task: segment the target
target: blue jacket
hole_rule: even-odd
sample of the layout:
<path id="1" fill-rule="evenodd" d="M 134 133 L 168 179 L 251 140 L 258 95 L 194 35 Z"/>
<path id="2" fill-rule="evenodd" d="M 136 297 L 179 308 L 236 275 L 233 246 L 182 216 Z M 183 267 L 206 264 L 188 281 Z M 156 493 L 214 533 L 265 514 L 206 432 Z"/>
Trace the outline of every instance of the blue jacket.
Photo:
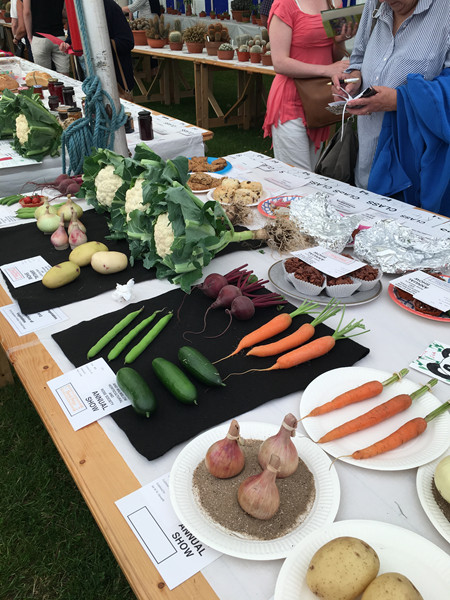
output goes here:
<path id="1" fill-rule="evenodd" d="M 412 74 L 408 76 L 406 85 L 397 88 L 397 111 L 387 112 L 384 118 L 368 184 L 368 189 L 376 193 L 387 196 L 393 195 L 407 203 L 450 217 L 450 68 L 446 68 L 438 77 L 430 81 L 424 79 L 422 75 Z"/>

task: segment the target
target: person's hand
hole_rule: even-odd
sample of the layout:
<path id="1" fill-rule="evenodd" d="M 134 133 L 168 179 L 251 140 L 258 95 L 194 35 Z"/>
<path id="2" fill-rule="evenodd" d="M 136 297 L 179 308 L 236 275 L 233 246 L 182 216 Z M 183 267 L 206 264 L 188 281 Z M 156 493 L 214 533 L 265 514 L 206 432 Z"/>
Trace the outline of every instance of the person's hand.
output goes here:
<path id="1" fill-rule="evenodd" d="M 361 84 L 361 74 L 359 70 L 354 70 L 349 73 L 345 73 L 342 77 L 335 75 L 332 78 L 332 94 L 340 97 L 335 99 L 338 99 L 347 98 L 347 94 L 346 94 L 341 90 L 345 90 L 349 94 L 353 96 L 357 93 L 360 88 Z M 357 79 L 357 81 L 346 84 L 341 82 L 346 79 Z"/>
<path id="2" fill-rule="evenodd" d="M 335 43 L 341 43 L 346 41 L 350 39 L 355 36 L 358 28 L 358 24 L 352 23 L 346 23 L 342 28 L 340 34 L 334 37 Z"/>
<path id="3" fill-rule="evenodd" d="M 68 53 L 69 49 L 70 49 L 70 45 L 68 43 L 64 42 L 63 41 L 60 45 L 59 43 L 59 50 L 64 53 Z"/>
<path id="4" fill-rule="evenodd" d="M 330 77 L 335 84 L 339 85 L 339 80 L 343 80 L 347 76 L 345 73 L 346 69 L 348 68 L 349 62 L 348 60 L 340 60 L 336 62 L 326 66 L 326 76 Z"/>
<path id="5" fill-rule="evenodd" d="M 396 111 L 397 107 L 397 93 L 396 89 L 383 86 L 373 86 L 373 87 L 377 93 L 369 98 L 361 98 L 350 101 L 347 105 L 347 109 L 350 114 L 361 115 L 369 115 L 374 112 L 385 111 L 383 112 Z"/>

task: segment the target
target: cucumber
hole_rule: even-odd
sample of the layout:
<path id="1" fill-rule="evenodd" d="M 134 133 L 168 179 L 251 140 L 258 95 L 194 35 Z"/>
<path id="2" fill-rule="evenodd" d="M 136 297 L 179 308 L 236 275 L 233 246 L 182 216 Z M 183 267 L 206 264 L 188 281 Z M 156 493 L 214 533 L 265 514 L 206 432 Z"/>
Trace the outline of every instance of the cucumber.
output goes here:
<path id="1" fill-rule="evenodd" d="M 158 357 L 152 360 L 152 366 L 155 373 L 158 378 L 164 386 L 176 399 L 185 404 L 197 404 L 197 391 L 195 386 L 178 366 L 168 360 L 161 357 Z"/>
<path id="2" fill-rule="evenodd" d="M 225 386 L 217 369 L 206 357 L 195 348 L 188 346 L 182 346 L 178 352 L 178 358 L 185 369 L 201 382 L 209 386 Z"/>
<path id="3" fill-rule="evenodd" d="M 123 367 L 116 373 L 116 380 L 119 387 L 122 391 L 130 400 L 134 409 L 136 412 L 149 418 L 156 410 L 157 406 L 156 398 L 146 382 L 143 378 L 136 370 L 129 367 Z"/>

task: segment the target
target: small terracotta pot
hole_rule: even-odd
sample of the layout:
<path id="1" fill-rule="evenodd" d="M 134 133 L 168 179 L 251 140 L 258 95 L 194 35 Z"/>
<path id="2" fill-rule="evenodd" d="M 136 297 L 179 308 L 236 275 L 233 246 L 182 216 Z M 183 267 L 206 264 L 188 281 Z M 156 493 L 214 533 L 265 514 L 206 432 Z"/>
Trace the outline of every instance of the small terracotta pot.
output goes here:
<path id="1" fill-rule="evenodd" d="M 237 51 L 237 55 L 239 63 L 240 62 L 246 62 L 250 60 L 250 52 L 243 52 Z"/>
<path id="2" fill-rule="evenodd" d="M 135 45 L 145 45 L 147 44 L 147 40 L 145 30 L 132 30 L 132 32 L 134 40 Z"/>
<path id="3" fill-rule="evenodd" d="M 166 39 L 155 39 L 147 38 L 147 45 L 153 48 L 161 48 L 165 46 L 168 42 L 168 40 Z"/>
<path id="4" fill-rule="evenodd" d="M 253 63 L 260 63 L 261 61 L 261 53 L 257 52 L 251 52 L 250 55 L 250 62 Z"/>
<path id="5" fill-rule="evenodd" d="M 261 63 L 266 66 L 271 66 L 272 64 L 272 59 L 270 54 L 262 54 L 261 59 Z"/>
<path id="6" fill-rule="evenodd" d="M 205 44 L 206 49 L 209 56 L 215 56 L 217 55 L 217 51 L 219 47 L 222 43 L 221 41 L 217 42 L 213 41 L 206 41 Z"/>
<path id="7" fill-rule="evenodd" d="M 217 55 L 220 60 L 232 60 L 234 56 L 234 50 L 217 50 Z"/>
<path id="8" fill-rule="evenodd" d="M 187 49 L 189 53 L 202 53 L 204 47 L 204 43 L 200 42 L 186 42 Z"/>
<path id="9" fill-rule="evenodd" d="M 238 22 L 242 22 L 243 15 L 243 11 L 232 11 L 232 16 L 234 20 Z"/>
<path id="10" fill-rule="evenodd" d="M 169 42 L 169 46 L 171 50 L 176 51 L 181 51 L 183 47 L 183 42 Z"/>

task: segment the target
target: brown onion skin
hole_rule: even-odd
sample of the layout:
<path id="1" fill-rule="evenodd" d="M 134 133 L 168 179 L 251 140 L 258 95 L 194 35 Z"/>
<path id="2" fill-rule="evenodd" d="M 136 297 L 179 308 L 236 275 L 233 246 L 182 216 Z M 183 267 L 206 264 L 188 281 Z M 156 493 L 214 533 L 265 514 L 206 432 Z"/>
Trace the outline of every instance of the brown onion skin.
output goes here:
<path id="1" fill-rule="evenodd" d="M 214 476 L 221 479 L 231 478 L 239 474 L 243 469 L 245 465 L 245 456 L 237 440 L 225 438 L 216 442 L 209 448 L 205 457 L 205 464 L 209 472 Z M 230 426 L 228 434 L 234 436 L 239 436 L 239 426 L 237 421 L 233 420 Z"/>

